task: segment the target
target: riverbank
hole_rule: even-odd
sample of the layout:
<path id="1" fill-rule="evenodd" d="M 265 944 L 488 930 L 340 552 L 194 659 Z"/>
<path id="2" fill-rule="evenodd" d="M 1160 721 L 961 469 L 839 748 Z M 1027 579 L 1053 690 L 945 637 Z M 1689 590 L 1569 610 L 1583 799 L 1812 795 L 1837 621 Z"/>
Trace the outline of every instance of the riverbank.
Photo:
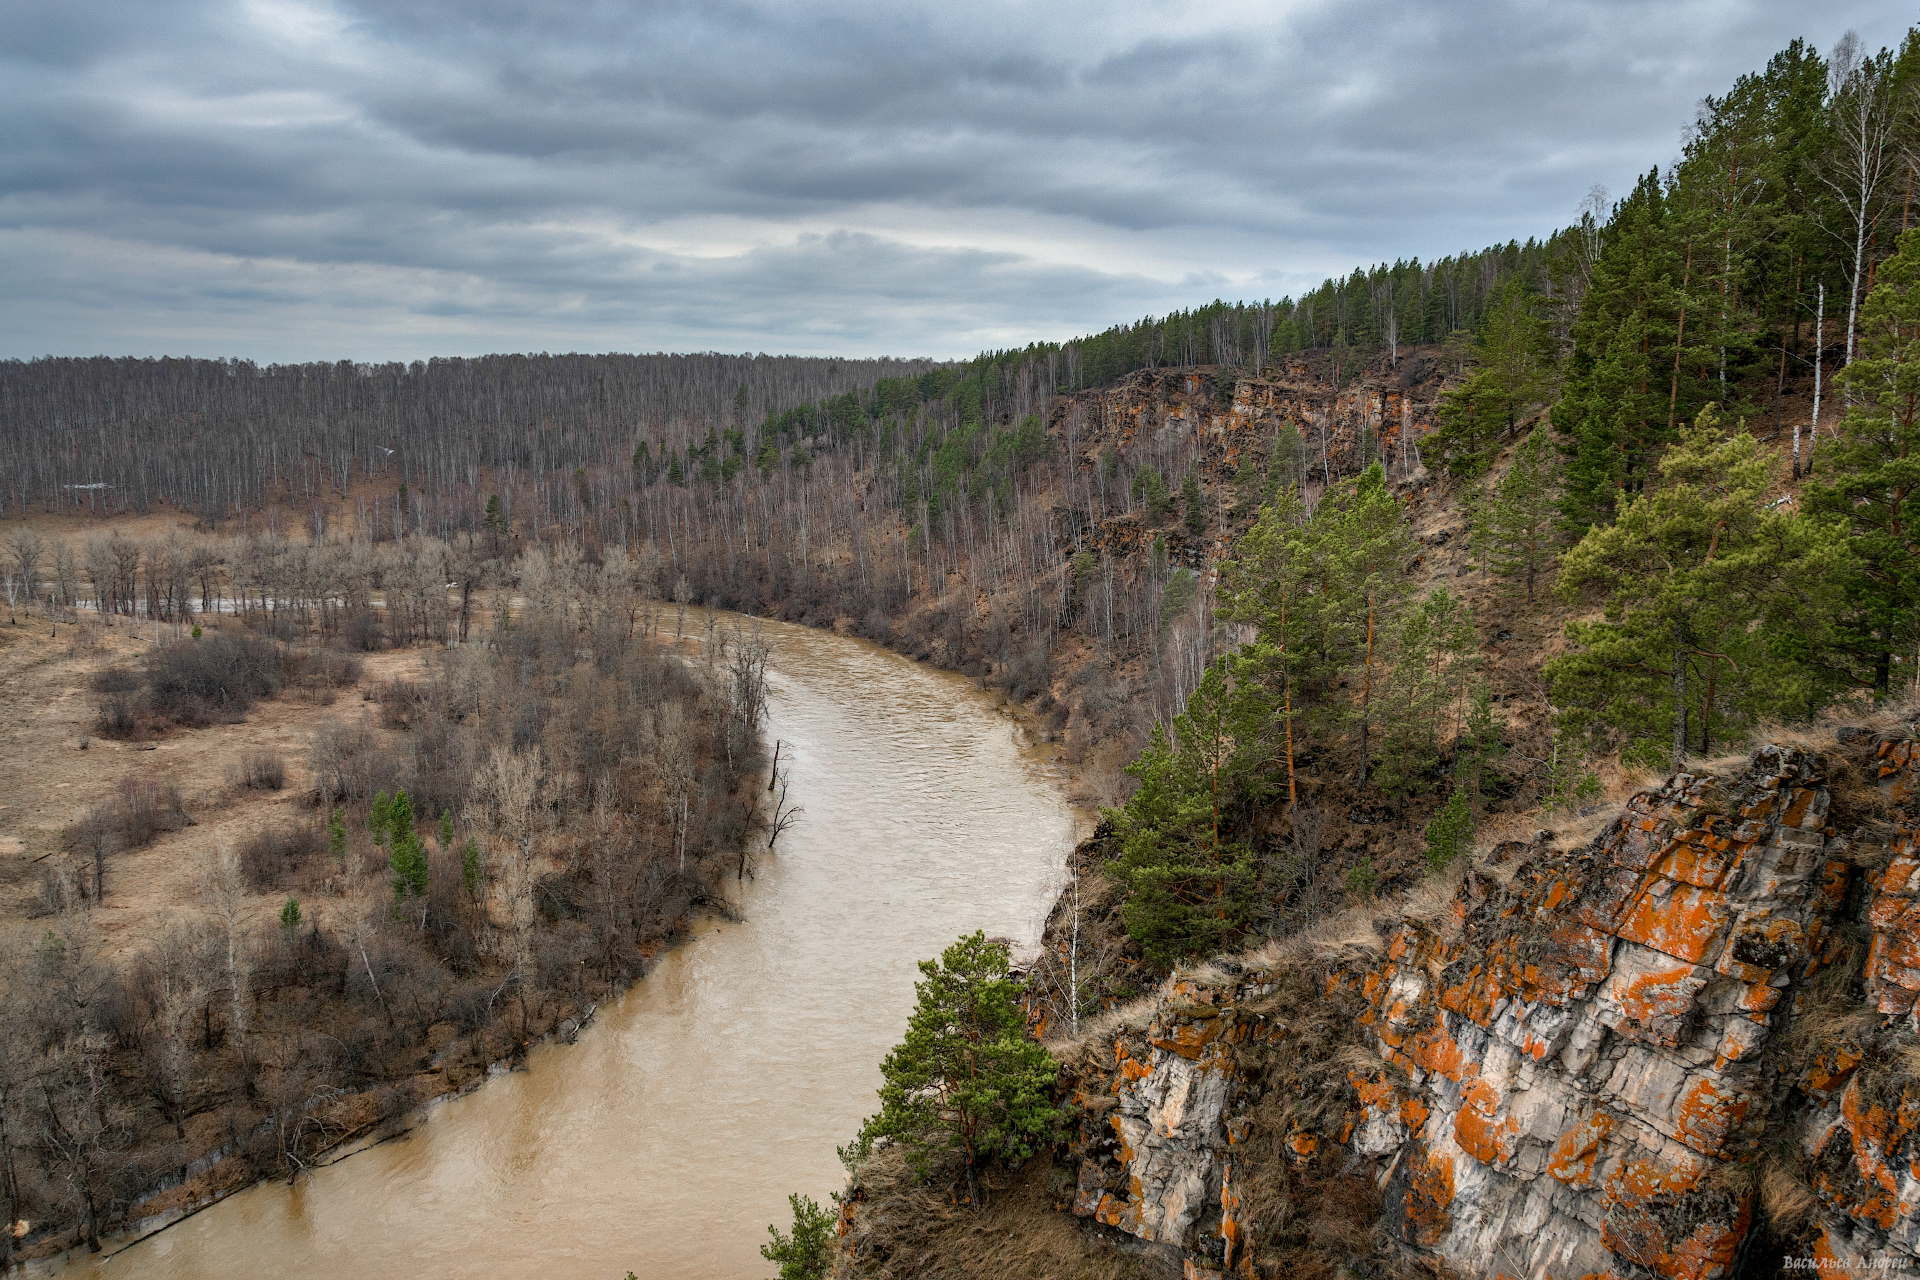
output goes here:
<path id="1" fill-rule="evenodd" d="M 762 658 L 730 648 L 690 670 L 640 628 L 591 625 L 614 615 L 605 590 L 579 584 L 483 645 L 361 654 L 268 640 L 227 616 L 161 645 L 98 616 L 6 634 L 0 656 L 11 715 L 27 720 L 5 763 L 21 781 L 9 794 L 0 1008 L 8 1049 L 0 1059 L 10 1256 L 41 1256 L 95 1243 L 131 1222 L 164 1223 L 263 1178 L 296 1177 L 364 1141 L 392 1134 L 425 1101 L 463 1092 L 637 978 L 741 870 L 765 803 Z M 195 679 L 232 692 L 243 671 L 250 705 L 195 702 Z M 98 708 L 119 701 L 112 725 Z"/>

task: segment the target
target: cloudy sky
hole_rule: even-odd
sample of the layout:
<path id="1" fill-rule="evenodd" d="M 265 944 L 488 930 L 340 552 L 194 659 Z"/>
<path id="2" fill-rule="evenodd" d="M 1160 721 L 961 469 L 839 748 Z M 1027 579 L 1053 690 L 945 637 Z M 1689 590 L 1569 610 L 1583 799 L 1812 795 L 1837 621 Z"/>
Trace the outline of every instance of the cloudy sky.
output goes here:
<path id="1" fill-rule="evenodd" d="M 1901 35 L 1899 6 L 1855 0 L 1727 0 L 1248 3 L 881 4 L 642 0 L 7 0 L 0 11 L 0 354 L 229 354 L 264 360 L 399 359 L 508 350 L 708 350 L 950 356 L 1067 335 L 1215 297 L 1284 296 L 1362 261 L 1436 255 L 1546 231 L 1568 220 L 1593 183 L 1622 191 L 1637 171 L 1672 157 L 1694 104 L 1799 35 L 1826 49 L 1849 26 L 1876 47 Z"/>

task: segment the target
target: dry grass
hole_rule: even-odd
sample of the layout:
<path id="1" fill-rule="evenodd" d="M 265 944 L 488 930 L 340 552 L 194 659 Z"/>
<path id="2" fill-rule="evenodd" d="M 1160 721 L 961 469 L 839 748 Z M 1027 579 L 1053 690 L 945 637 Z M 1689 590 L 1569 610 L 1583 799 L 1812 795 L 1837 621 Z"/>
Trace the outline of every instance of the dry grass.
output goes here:
<path id="1" fill-rule="evenodd" d="M 1586 846 L 1613 826 L 1624 813 L 1624 801 L 1618 804 L 1606 804 L 1588 814 L 1576 816 L 1570 815 L 1550 828 L 1552 832 L 1551 847 L 1559 851 L 1567 851 Z"/>
<path id="2" fill-rule="evenodd" d="M 1457 925 L 1453 905 L 1472 859 L 1460 858 L 1439 872 L 1428 877 L 1409 891 L 1401 906 L 1401 914 L 1404 919 L 1433 929 L 1443 934 L 1450 932 Z"/>
<path id="3" fill-rule="evenodd" d="M 1048 1041 L 1047 1046 L 1060 1061 L 1068 1062 L 1090 1052 L 1102 1066 L 1110 1061 L 1111 1045 L 1114 1038 L 1124 1032 L 1139 1032 L 1145 1030 L 1166 990 L 1164 985 L 1154 992 L 1107 1011 L 1081 1019 L 1079 1034 Z"/>
<path id="4" fill-rule="evenodd" d="M 1057 1196 L 1070 1193 L 1070 1186 L 1047 1155 L 982 1182 L 985 1204 L 977 1213 L 957 1202 L 950 1174 L 916 1182 L 898 1152 L 882 1148 L 863 1163 L 856 1177 L 859 1205 L 842 1248 L 851 1245 L 852 1258 L 841 1273 L 866 1280 L 903 1280 L 937 1276 L 950 1280 L 1145 1280 L 1167 1273 L 1135 1245 L 1084 1229 L 1080 1221 L 1059 1210 Z"/>
<path id="5" fill-rule="evenodd" d="M 357 702 L 318 718 L 312 707 L 277 698 L 255 704 L 244 723 L 175 730 L 151 743 L 123 743 L 91 737 L 100 696 L 93 684 L 107 670 L 136 674 L 153 643 L 127 624 L 83 615 L 79 623 L 61 623 L 57 639 L 38 627 L 0 628 L 0 736 L 0 768 L 12 780 L 0 808 L 0 921 L 23 919 L 42 909 L 41 872 L 55 867 L 77 882 L 83 869 L 69 849 L 65 831 L 95 806 L 118 802 L 121 780 L 131 775 L 171 781 L 196 825 L 167 824 L 147 843 L 115 852 L 107 869 L 107 901 L 95 914 L 111 956 L 140 948 L 183 908 L 196 908 L 201 898 L 201 873 L 221 844 L 237 850 L 257 832 L 286 822 L 313 782 L 306 754 L 317 721 L 342 720 L 356 724 L 367 714 Z M 422 658 L 415 651 L 396 651 L 364 658 L 364 679 L 416 678 Z M 235 788 L 253 756 L 271 755 L 283 762 L 285 790 Z M 248 918 L 270 919 L 282 900 L 264 895 L 247 901 Z M 361 663 L 335 662 L 328 678 L 352 674 Z M 303 909 L 331 916 L 333 903 L 303 902 Z M 210 634 L 236 623 L 224 618 L 205 624 Z M 105 684 L 125 684 L 126 677 L 105 676 Z"/>
<path id="6" fill-rule="evenodd" d="M 1606 802 L 1611 805 L 1624 806 L 1634 795 L 1644 791 L 1657 789 L 1665 783 L 1668 772 L 1643 765 L 1624 763 L 1617 758 L 1607 758 L 1597 763 L 1596 770 Z"/>
<path id="7" fill-rule="evenodd" d="M 1771 1158 L 1766 1161 L 1760 1177 L 1760 1195 L 1763 1212 L 1770 1221 L 1788 1227 L 1797 1226 L 1809 1220 L 1819 1210 L 1819 1200 L 1800 1176 L 1794 1162 L 1781 1158 Z"/>

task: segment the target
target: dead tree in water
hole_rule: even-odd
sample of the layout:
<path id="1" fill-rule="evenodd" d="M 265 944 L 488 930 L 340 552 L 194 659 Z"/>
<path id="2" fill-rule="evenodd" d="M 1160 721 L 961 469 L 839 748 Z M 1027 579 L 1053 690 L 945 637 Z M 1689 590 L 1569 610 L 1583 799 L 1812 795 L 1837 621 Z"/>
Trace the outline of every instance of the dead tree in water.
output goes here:
<path id="1" fill-rule="evenodd" d="M 800 807 L 787 805 L 788 779 L 786 773 L 777 773 L 777 788 L 775 805 L 769 828 L 767 851 L 771 853 L 779 835 L 795 822 L 803 811 Z"/>

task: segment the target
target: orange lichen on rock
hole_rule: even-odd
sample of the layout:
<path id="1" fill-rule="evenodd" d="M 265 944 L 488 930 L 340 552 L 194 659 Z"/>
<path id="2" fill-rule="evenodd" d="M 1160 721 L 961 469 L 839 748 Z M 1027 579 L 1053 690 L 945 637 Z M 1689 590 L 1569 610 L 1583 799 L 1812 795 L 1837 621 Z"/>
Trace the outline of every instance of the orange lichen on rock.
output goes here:
<path id="1" fill-rule="evenodd" d="M 1424 1070 L 1434 1072 L 1457 1082 L 1466 1074 L 1477 1073 L 1477 1066 L 1468 1063 L 1460 1047 L 1441 1020 L 1436 1020 L 1432 1025 L 1411 1038 L 1405 1046 L 1405 1056 Z"/>
<path id="2" fill-rule="evenodd" d="M 1830 1095 L 1851 1079 L 1854 1070 L 1864 1057 L 1856 1045 L 1843 1044 L 1826 1048 L 1818 1052 L 1807 1071 L 1803 1087 L 1809 1093 L 1822 1097 Z"/>
<path id="3" fill-rule="evenodd" d="M 1840 1123 L 1828 1131 L 1820 1145 L 1824 1148 L 1844 1134 L 1852 1147 L 1851 1178 L 1841 1178 L 1837 1168 L 1824 1166 L 1815 1174 L 1814 1187 L 1829 1201 L 1843 1206 L 1850 1217 L 1890 1230 L 1896 1220 L 1913 1212 L 1916 1206 L 1903 1203 L 1896 1176 L 1888 1164 L 1891 1153 L 1920 1122 L 1920 1107 L 1914 1107 L 1903 1094 L 1901 1106 L 1892 1111 L 1866 1098 L 1858 1075 L 1847 1085 L 1840 1098 Z"/>
<path id="4" fill-rule="evenodd" d="M 1500 1094 L 1490 1081 L 1477 1077 L 1464 1089 L 1462 1106 L 1455 1119 L 1455 1137 L 1461 1148 L 1475 1159 L 1489 1165 L 1502 1163 L 1512 1157 L 1514 1143 L 1520 1132 L 1519 1122 L 1511 1117 L 1499 1119 Z"/>
<path id="5" fill-rule="evenodd" d="M 1695 965 L 1709 959 L 1723 933 L 1723 927 L 1729 913 L 1725 896 L 1717 891 L 1684 884 L 1662 877 L 1651 877 L 1632 905 L 1617 935 Z"/>
<path id="6" fill-rule="evenodd" d="M 1705 1165 L 1665 1166 L 1650 1159 L 1625 1162 L 1604 1180 L 1601 1240 L 1617 1257 L 1679 1280 L 1704 1280 L 1727 1275 L 1751 1221 L 1751 1207 L 1745 1198 L 1734 1199 L 1701 1187 Z"/>
<path id="7" fill-rule="evenodd" d="M 1213 1017 L 1176 1023 L 1172 1028 L 1164 1030 L 1157 1028 L 1149 1037 L 1153 1046 L 1174 1052 L 1189 1059 L 1198 1059 L 1204 1049 L 1223 1033 L 1227 1026 L 1221 1018 Z"/>
<path id="8" fill-rule="evenodd" d="M 1443 909 L 1382 924 L 1379 944 L 1303 942 L 1220 976 L 1171 983 L 1149 1026 L 1131 1023 L 1114 1058 L 1086 1056 L 1098 1080 L 1077 1090 L 1091 1110 L 1111 1090 L 1124 1113 L 1082 1120 L 1089 1159 L 1074 1207 L 1142 1238 L 1193 1248 L 1192 1275 L 1248 1272 L 1259 1249 L 1243 1202 L 1256 1153 L 1274 1152 L 1289 1178 L 1368 1177 L 1386 1198 L 1389 1228 L 1420 1265 L 1475 1275 L 1729 1280 L 1756 1214 L 1746 1162 L 1788 1137 L 1819 1205 L 1807 1231 L 1828 1228 L 1832 1255 L 1920 1256 L 1920 1066 L 1907 1056 L 1920 980 L 1920 819 L 1827 787 L 1831 756 L 1767 746 L 1740 773 L 1718 778 L 1677 774 L 1579 849 L 1513 841 L 1480 854 Z M 1332 1009 L 1267 1001 L 1274 963 L 1314 965 L 1304 988 Z M 1858 1019 L 1845 971 L 1864 926 L 1867 1005 L 1901 1017 Z M 1914 778 L 1914 751 L 1881 749 L 1881 796 Z M 1201 1246 L 1201 1226 L 1218 1222 L 1220 1235 Z"/>
<path id="9" fill-rule="evenodd" d="M 1729 1136 L 1745 1117 L 1751 1105 L 1751 1100 L 1734 1091 L 1729 1091 L 1711 1077 L 1703 1076 L 1694 1080 L 1685 1091 L 1677 1109 L 1675 1138 L 1697 1151 L 1712 1155 L 1721 1154 Z"/>
<path id="10" fill-rule="evenodd" d="M 1720 838 L 1702 838 L 1700 834 L 1690 832 L 1678 837 L 1654 859 L 1651 870 L 1672 880 L 1701 888 L 1720 889 L 1730 873 L 1737 867 L 1747 847 L 1747 843 L 1737 843 Z"/>
<path id="11" fill-rule="evenodd" d="M 1622 1028 L 1654 1043 L 1669 1045 L 1676 1043 L 1679 1030 L 1684 1024 L 1695 994 L 1706 982 L 1705 972 L 1688 963 L 1634 975 L 1616 994 L 1625 1017 L 1634 1026 Z"/>
<path id="12" fill-rule="evenodd" d="M 1565 1130 L 1554 1143 L 1547 1166 L 1547 1174 L 1571 1188 L 1585 1189 L 1593 1185 L 1596 1161 L 1612 1134 L 1614 1119 L 1605 1111 L 1597 1111 L 1577 1121 Z"/>
<path id="13" fill-rule="evenodd" d="M 1424 1246 L 1436 1245 L 1452 1223 L 1449 1208 L 1455 1197 L 1455 1179 L 1452 1159 L 1444 1154 L 1426 1153 L 1415 1147 L 1409 1177 L 1409 1188 L 1405 1197 L 1405 1214 L 1412 1242 Z"/>

